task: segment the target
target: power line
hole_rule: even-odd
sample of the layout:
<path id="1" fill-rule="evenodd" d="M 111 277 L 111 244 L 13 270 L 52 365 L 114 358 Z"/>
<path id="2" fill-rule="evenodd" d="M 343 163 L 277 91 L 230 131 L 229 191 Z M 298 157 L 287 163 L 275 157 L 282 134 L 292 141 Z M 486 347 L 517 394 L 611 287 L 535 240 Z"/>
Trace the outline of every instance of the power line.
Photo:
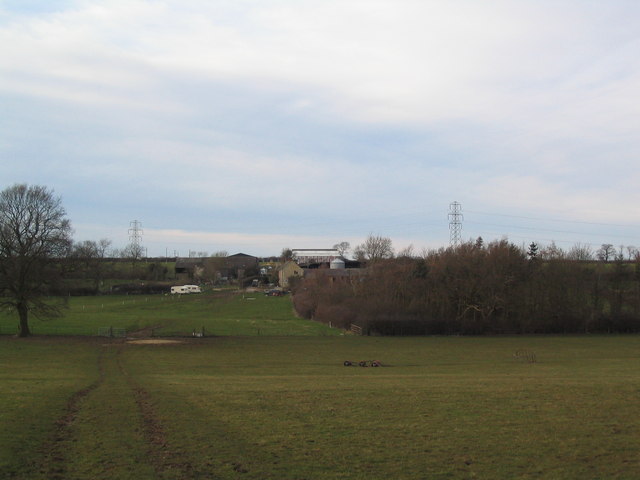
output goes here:
<path id="1" fill-rule="evenodd" d="M 518 218 L 530 220 L 547 221 L 551 222 L 570 223 L 590 225 L 606 226 L 626 228 L 633 227 L 638 227 L 638 225 L 628 224 L 619 224 L 599 222 L 592 222 L 576 220 L 559 219 L 539 217 L 535 217 L 518 215 L 514 215 L 494 213 L 470 210 L 467 210 L 468 213 L 473 213 L 483 215 L 492 216 L 496 216 L 514 218 Z"/>
<path id="2" fill-rule="evenodd" d="M 468 220 L 467 224 L 482 226 L 497 227 L 511 229 L 526 230 L 530 230 L 536 232 L 561 233 L 576 235 L 593 236 L 603 236 L 603 233 L 595 233 L 575 231 L 563 230 L 559 230 L 536 227 L 532 227 L 513 225 L 506 225 L 485 223 L 469 221 Z M 624 235 L 607 233 L 606 236 L 609 237 L 628 238 L 632 235 Z"/>

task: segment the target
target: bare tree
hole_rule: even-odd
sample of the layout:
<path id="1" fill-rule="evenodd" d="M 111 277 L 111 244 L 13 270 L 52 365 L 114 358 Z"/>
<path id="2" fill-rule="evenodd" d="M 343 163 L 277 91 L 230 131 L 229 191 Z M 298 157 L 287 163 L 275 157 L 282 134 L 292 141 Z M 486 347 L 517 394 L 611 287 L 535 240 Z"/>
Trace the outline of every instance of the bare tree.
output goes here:
<path id="1" fill-rule="evenodd" d="M 612 261 L 616 257 L 616 252 L 615 247 L 611 244 L 602 244 L 600 249 L 596 253 L 597 258 L 601 261 L 606 262 Z"/>
<path id="2" fill-rule="evenodd" d="M 418 257 L 417 256 L 413 244 L 411 244 L 399 251 L 397 255 L 398 258 L 405 258 L 409 259 Z"/>
<path id="3" fill-rule="evenodd" d="M 144 247 L 137 243 L 131 242 L 125 247 L 120 251 L 120 257 L 128 259 L 134 264 L 140 260 L 144 257 L 144 251 L 145 253 Z"/>
<path id="4" fill-rule="evenodd" d="M 565 258 L 566 256 L 565 252 L 552 241 L 551 244 L 544 248 L 539 254 L 542 259 L 547 260 L 560 260 Z"/>
<path id="5" fill-rule="evenodd" d="M 346 241 L 341 241 L 343 242 L 338 243 L 333 246 L 333 248 L 337 250 L 340 256 L 344 257 L 349 251 L 350 249 L 350 243 Z"/>
<path id="6" fill-rule="evenodd" d="M 391 239 L 389 238 L 370 234 L 363 244 L 357 246 L 354 252 L 358 260 L 367 260 L 372 263 L 387 258 L 393 258 L 394 252 Z"/>
<path id="7" fill-rule="evenodd" d="M 593 253 L 591 247 L 587 244 L 576 243 L 569 251 L 567 255 L 567 259 L 578 261 L 588 261 L 593 260 Z"/>
<path id="8" fill-rule="evenodd" d="M 23 337 L 31 335 L 28 319 L 30 313 L 40 317 L 51 317 L 59 314 L 61 306 L 46 300 L 51 290 L 58 282 L 61 269 L 61 259 L 68 255 L 71 244 L 71 227 L 59 197 L 55 197 L 52 191 L 42 186 L 29 186 L 25 184 L 17 184 L 0 192 L 0 306 L 17 313 L 19 320 L 19 336 Z"/>
<path id="9" fill-rule="evenodd" d="M 288 247 L 286 247 L 282 249 L 282 250 L 280 258 L 283 263 L 288 261 L 290 260 L 294 260 L 295 256 L 292 249 Z"/>
<path id="10" fill-rule="evenodd" d="M 98 241 L 85 241 L 77 243 L 73 245 L 72 258 L 75 263 L 87 277 L 92 279 L 94 283 L 94 290 L 97 294 L 101 281 L 103 280 L 107 264 L 104 260 L 111 245 L 111 241 L 107 239 L 102 239 Z"/>

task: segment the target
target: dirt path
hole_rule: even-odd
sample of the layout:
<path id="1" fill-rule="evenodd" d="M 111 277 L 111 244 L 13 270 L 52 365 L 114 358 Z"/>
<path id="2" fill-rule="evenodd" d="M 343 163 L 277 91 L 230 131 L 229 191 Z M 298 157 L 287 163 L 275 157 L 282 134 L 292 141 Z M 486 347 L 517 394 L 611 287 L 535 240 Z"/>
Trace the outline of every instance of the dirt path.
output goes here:
<path id="1" fill-rule="evenodd" d="M 74 393 L 68 400 L 63 413 L 56 422 L 53 434 L 42 445 L 38 471 L 40 478 L 51 480 L 94 478 L 136 478 L 183 479 L 210 478 L 195 469 L 186 456 L 175 449 L 167 439 L 166 428 L 158 415 L 152 397 L 125 368 L 123 357 L 127 344 L 103 345 L 97 359 L 97 379 L 86 387 Z"/>
<path id="2" fill-rule="evenodd" d="M 127 372 L 119 355 L 118 357 L 118 367 L 120 372 L 126 380 L 135 399 L 142 422 L 148 455 L 159 478 L 193 479 L 204 478 L 196 474 L 196 470 L 190 462 L 186 460 L 184 455 L 172 448 L 168 441 L 164 426 L 157 413 L 150 394 Z"/>
<path id="3" fill-rule="evenodd" d="M 97 359 L 98 378 L 90 385 L 74 393 L 68 400 L 63 414 L 55 423 L 55 430 L 51 437 L 45 442 L 41 448 L 43 455 L 43 460 L 40 467 L 40 473 L 50 480 L 66 479 L 66 465 L 67 465 L 65 444 L 71 439 L 72 435 L 71 427 L 75 421 L 80 410 L 83 399 L 93 392 L 104 382 L 105 377 L 103 353 L 100 353 Z"/>

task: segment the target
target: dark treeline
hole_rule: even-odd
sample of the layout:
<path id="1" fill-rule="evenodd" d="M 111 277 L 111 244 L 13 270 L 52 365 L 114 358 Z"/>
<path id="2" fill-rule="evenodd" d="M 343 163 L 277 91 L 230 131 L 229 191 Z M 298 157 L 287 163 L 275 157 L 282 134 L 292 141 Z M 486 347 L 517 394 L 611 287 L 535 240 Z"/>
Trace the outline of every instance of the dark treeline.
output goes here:
<path id="1" fill-rule="evenodd" d="M 330 270 L 320 270 L 294 286 L 294 305 L 300 315 L 346 328 L 353 324 L 360 325 L 365 333 L 386 335 L 417 334 L 490 334 L 640 332 L 640 263 L 621 260 L 622 256 L 610 262 L 569 260 L 562 255 L 540 258 L 532 251 L 527 252 L 503 239 L 485 245 L 481 242 L 470 242 L 457 247 L 428 252 L 421 257 L 402 257 L 377 261 L 359 275 L 332 276 Z"/>

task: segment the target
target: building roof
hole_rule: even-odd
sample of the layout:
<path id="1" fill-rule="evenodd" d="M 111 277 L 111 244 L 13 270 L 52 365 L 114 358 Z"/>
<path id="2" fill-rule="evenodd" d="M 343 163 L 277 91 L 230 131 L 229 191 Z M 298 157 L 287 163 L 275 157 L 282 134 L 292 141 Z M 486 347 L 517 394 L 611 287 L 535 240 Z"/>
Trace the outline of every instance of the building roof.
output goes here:
<path id="1" fill-rule="evenodd" d="M 280 271 L 284 270 L 287 266 L 291 266 L 298 269 L 302 270 L 302 269 L 297 263 L 292 260 L 290 260 L 288 261 L 283 263 L 277 266 L 276 271 Z"/>

